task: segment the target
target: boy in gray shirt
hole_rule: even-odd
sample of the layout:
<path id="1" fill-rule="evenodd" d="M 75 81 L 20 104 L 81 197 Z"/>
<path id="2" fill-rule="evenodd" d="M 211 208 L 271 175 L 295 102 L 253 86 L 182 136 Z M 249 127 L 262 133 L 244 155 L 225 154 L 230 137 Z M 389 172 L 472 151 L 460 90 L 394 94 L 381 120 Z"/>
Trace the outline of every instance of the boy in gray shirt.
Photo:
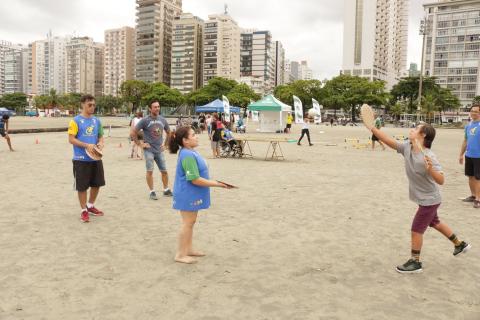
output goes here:
<path id="1" fill-rule="evenodd" d="M 430 149 L 436 134 L 435 130 L 430 124 L 422 124 L 410 130 L 409 137 L 409 142 L 403 143 L 398 142 L 374 126 L 366 124 L 367 128 L 380 140 L 393 149 L 404 156 L 406 174 L 409 182 L 409 195 L 411 200 L 419 206 L 411 226 L 411 258 L 405 263 L 396 267 L 396 270 L 401 273 L 418 273 L 423 271 L 420 259 L 420 254 L 423 241 L 423 234 L 429 226 L 437 230 L 453 242 L 454 246 L 453 256 L 456 256 L 461 253 L 467 252 L 471 247 L 467 242 L 460 241 L 448 225 L 440 221 L 437 214 L 437 210 L 441 202 L 441 197 L 438 185 L 443 185 L 444 181 L 444 176 L 439 163 L 435 155 Z"/>

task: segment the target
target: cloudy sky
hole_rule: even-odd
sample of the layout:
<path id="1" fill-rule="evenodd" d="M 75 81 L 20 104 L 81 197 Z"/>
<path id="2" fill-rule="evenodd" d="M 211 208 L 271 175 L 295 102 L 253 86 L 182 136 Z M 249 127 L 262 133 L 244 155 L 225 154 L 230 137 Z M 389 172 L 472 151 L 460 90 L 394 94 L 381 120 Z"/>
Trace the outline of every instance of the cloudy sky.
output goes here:
<path id="1" fill-rule="evenodd" d="M 344 4 L 343 0 L 230 0 L 183 0 L 183 11 L 192 13 L 206 20 L 209 14 L 223 12 L 225 2 L 230 14 L 242 28 L 266 29 L 271 31 L 274 38 L 282 42 L 286 50 L 286 57 L 291 60 L 307 60 L 314 72 L 315 77 L 320 79 L 329 78 L 337 74 L 341 68 L 342 57 L 343 10 Z M 93 37 L 96 41 L 103 42 L 104 30 L 126 25 L 135 26 L 135 0 L 1 0 L 0 5 L 0 39 L 23 44 L 44 38 L 50 29 L 54 35 L 72 35 Z M 420 62 L 421 39 L 418 35 L 419 22 L 423 14 L 422 4 L 435 0 L 410 0 L 409 47 L 408 62 Z"/>

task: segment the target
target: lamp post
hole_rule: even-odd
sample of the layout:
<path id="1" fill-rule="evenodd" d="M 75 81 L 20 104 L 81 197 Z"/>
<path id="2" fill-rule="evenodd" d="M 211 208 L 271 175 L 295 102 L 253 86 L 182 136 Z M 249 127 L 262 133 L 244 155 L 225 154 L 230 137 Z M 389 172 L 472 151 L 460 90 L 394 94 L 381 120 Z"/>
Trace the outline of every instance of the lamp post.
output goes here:
<path id="1" fill-rule="evenodd" d="M 419 33 L 422 37 L 422 49 L 421 62 L 421 66 L 419 80 L 418 104 L 417 109 L 417 122 L 420 121 L 421 107 L 422 100 L 423 80 L 424 65 L 425 43 L 425 38 L 428 30 L 427 25 L 427 18 L 425 17 L 421 20 L 420 24 L 420 28 Z"/>

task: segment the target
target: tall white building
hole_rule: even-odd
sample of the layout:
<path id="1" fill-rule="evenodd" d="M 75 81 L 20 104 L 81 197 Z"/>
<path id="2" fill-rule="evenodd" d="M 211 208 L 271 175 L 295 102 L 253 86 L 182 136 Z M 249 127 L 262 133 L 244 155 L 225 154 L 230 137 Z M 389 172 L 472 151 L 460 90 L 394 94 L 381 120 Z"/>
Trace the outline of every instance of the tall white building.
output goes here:
<path id="1" fill-rule="evenodd" d="M 119 95 L 121 85 L 124 81 L 134 79 L 135 56 L 135 29 L 130 27 L 124 27 L 105 31 L 105 56 L 104 79 L 104 95 Z"/>
<path id="2" fill-rule="evenodd" d="M 307 61 L 301 61 L 300 66 L 300 80 L 312 80 L 313 78 L 313 73 L 312 69 L 308 67 L 308 65 Z"/>
<path id="3" fill-rule="evenodd" d="M 204 37 L 204 74 L 203 78 L 204 86 L 211 79 L 215 77 L 223 77 L 229 79 L 240 80 L 240 29 L 235 21 L 227 14 L 216 14 L 209 16 L 209 20 L 205 22 Z"/>
<path id="4" fill-rule="evenodd" d="M 91 94 L 97 96 L 103 94 L 104 64 L 104 44 L 94 42 L 93 39 L 86 37 L 76 37 L 78 38 L 73 38 L 67 43 L 66 50 L 66 90 L 70 93 L 74 93 Z"/>
<path id="5" fill-rule="evenodd" d="M 296 61 L 292 61 L 287 59 L 285 62 L 284 82 L 285 84 L 293 82 L 297 80 L 301 79 L 300 68 L 300 64 Z"/>
<path id="6" fill-rule="evenodd" d="M 19 45 L 6 41 L 0 41 L 0 95 L 17 92 L 23 92 L 23 76 L 22 69 L 24 63 L 22 54 L 23 46 Z"/>
<path id="7" fill-rule="evenodd" d="M 444 87 L 450 88 L 464 106 L 471 104 L 473 98 L 480 94 L 479 72 L 480 56 L 480 1 L 466 0 L 446 1 L 441 1 L 424 5 L 427 20 L 426 27 L 426 41 L 424 51 L 424 74 L 428 76 L 435 76 L 438 84 Z"/>
<path id="8" fill-rule="evenodd" d="M 173 27 L 172 55 L 171 78 L 171 88 L 177 89 L 184 94 L 198 89 L 203 86 L 203 43 L 204 21 L 190 13 L 185 13 L 178 17 L 174 20 Z"/>
<path id="9" fill-rule="evenodd" d="M 343 60 L 342 74 L 359 76 L 374 80 L 383 80 L 387 82 L 387 87 L 391 88 L 402 76 L 406 66 L 408 38 L 408 0 L 345 0 L 344 15 Z"/>
<path id="10" fill-rule="evenodd" d="M 171 64 L 172 34 L 174 18 L 179 16 L 182 12 L 182 0 L 136 0 L 137 5 L 136 14 L 137 18 L 136 33 L 136 42 L 135 65 L 136 79 L 151 82 L 162 82 L 170 86 Z"/>
<path id="11" fill-rule="evenodd" d="M 53 37 L 51 33 L 48 33 L 47 39 L 36 41 L 32 44 L 31 52 L 32 74 L 32 93 L 39 95 L 49 93 L 50 89 L 55 89 L 58 94 L 66 93 L 65 81 L 66 73 L 66 45 L 70 38 L 71 37 Z"/>

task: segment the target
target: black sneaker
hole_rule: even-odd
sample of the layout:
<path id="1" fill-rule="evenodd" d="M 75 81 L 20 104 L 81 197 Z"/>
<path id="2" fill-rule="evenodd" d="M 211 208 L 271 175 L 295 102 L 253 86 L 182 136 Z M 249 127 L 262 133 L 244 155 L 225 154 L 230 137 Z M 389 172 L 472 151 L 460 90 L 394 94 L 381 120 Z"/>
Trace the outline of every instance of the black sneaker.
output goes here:
<path id="1" fill-rule="evenodd" d="M 424 270 L 422 268 L 422 263 L 414 259 L 410 259 L 404 264 L 396 267 L 396 271 L 400 273 L 420 273 Z"/>
<path id="2" fill-rule="evenodd" d="M 460 245 L 456 246 L 455 246 L 453 254 L 455 256 L 459 255 L 460 253 L 464 253 L 469 252 L 467 251 L 471 249 L 471 245 L 463 241 L 462 241 Z"/>
<path id="3" fill-rule="evenodd" d="M 463 199 L 462 198 L 462 202 L 474 202 L 475 198 L 476 200 L 475 196 L 470 196 L 468 197 L 467 197 Z"/>
<path id="4" fill-rule="evenodd" d="M 150 199 L 153 200 L 158 200 L 158 198 L 155 192 L 151 192 L 149 196 Z"/>
<path id="5" fill-rule="evenodd" d="M 169 188 L 168 190 L 164 191 L 163 194 L 164 196 L 169 197 L 173 196 L 173 194 Z"/>

